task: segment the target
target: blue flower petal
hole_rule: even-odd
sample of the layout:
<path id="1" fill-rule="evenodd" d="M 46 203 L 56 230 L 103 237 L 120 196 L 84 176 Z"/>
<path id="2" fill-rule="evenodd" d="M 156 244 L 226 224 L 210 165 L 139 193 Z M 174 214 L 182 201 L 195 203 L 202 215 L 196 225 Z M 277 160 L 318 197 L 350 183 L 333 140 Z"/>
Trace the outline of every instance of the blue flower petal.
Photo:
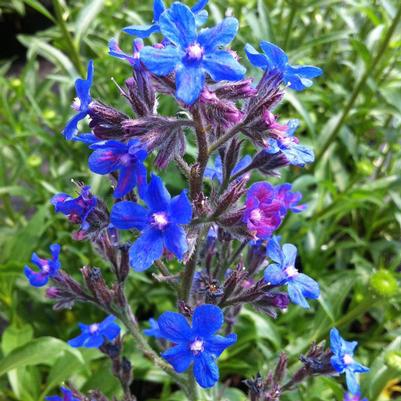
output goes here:
<path id="1" fill-rule="evenodd" d="M 264 279 L 266 283 L 270 283 L 272 285 L 280 285 L 286 282 L 286 276 L 282 269 L 280 265 L 276 264 L 271 264 L 266 267 L 266 268 L 264 272 Z"/>
<path id="2" fill-rule="evenodd" d="M 172 46 L 167 46 L 163 48 L 159 49 L 149 46 L 145 46 L 141 52 L 141 60 L 144 65 L 153 73 L 160 76 L 165 76 L 171 73 L 175 69 L 176 65 L 180 60 L 181 52 L 176 48 Z"/>
<path id="3" fill-rule="evenodd" d="M 174 367 L 176 372 L 181 373 L 188 369 L 193 360 L 193 356 L 188 348 L 187 344 L 183 343 L 185 344 L 180 344 L 168 349 L 160 355 L 164 358 Z"/>
<path id="4" fill-rule="evenodd" d="M 150 227 L 145 229 L 138 239 L 134 243 L 129 250 L 130 264 L 134 269 L 135 271 L 140 272 L 144 271 L 151 267 L 155 260 L 157 260 L 161 258 L 163 251 L 163 239 L 161 231 Z"/>
<path id="5" fill-rule="evenodd" d="M 243 77 L 247 69 L 241 65 L 232 55 L 226 51 L 222 50 L 217 50 L 213 52 L 206 54 L 203 59 L 203 65 L 206 70 L 212 78 L 213 80 L 218 81 L 224 80 L 233 81 L 237 81 L 243 78 Z"/>
<path id="6" fill-rule="evenodd" d="M 98 348 L 103 344 L 105 340 L 103 335 L 101 334 L 103 333 L 98 333 L 100 334 L 89 335 L 85 341 L 84 342 L 83 346 L 87 348 Z"/>
<path id="7" fill-rule="evenodd" d="M 289 163 L 293 165 L 302 167 L 306 164 L 314 163 L 314 153 L 312 149 L 306 146 L 295 144 L 286 148 L 282 149 L 283 154 L 285 155 Z"/>
<path id="8" fill-rule="evenodd" d="M 163 337 L 170 341 L 177 343 L 190 341 L 193 337 L 192 330 L 184 316 L 178 313 L 168 311 L 161 314 L 158 320 L 159 328 L 161 333 Z"/>
<path id="9" fill-rule="evenodd" d="M 178 2 L 174 2 L 169 9 L 162 14 L 159 19 L 160 30 L 164 36 L 177 46 L 181 46 L 182 48 L 186 48 L 195 42 L 197 38 L 195 19 L 194 15 L 190 8 L 183 4 Z"/>
<path id="10" fill-rule="evenodd" d="M 354 352 L 358 344 L 358 342 L 356 341 L 347 341 L 343 339 L 342 342 L 342 350 L 344 353 L 351 354 L 351 356 Z"/>
<path id="11" fill-rule="evenodd" d="M 333 355 L 330 359 L 331 364 L 336 371 L 340 373 L 341 373 L 344 371 L 345 365 L 343 359 L 344 358 L 337 355 Z"/>
<path id="12" fill-rule="evenodd" d="M 99 142 L 99 138 L 97 138 L 94 134 L 90 133 L 83 133 L 78 136 L 73 137 L 72 140 L 78 142 L 82 142 L 88 145 L 92 145 L 93 144 Z"/>
<path id="13" fill-rule="evenodd" d="M 345 374 L 346 372 L 346 381 L 348 390 L 353 394 L 355 394 L 359 392 L 360 391 L 360 387 L 356 377 L 355 373 L 350 370 L 351 369 L 346 369 Z"/>
<path id="14" fill-rule="evenodd" d="M 96 149 L 89 157 L 88 161 L 88 165 L 91 171 L 97 174 L 103 175 L 108 174 L 116 170 L 122 166 L 121 160 L 121 156 L 126 153 L 126 150 L 119 150 L 112 148 Z"/>
<path id="15" fill-rule="evenodd" d="M 191 9 L 193 13 L 197 14 L 198 13 L 205 8 L 208 2 L 208 0 L 198 0 Z"/>
<path id="16" fill-rule="evenodd" d="M 153 9 L 154 17 L 154 21 L 158 21 L 161 15 L 165 10 L 166 8 L 164 3 L 163 0 L 154 0 Z"/>
<path id="17" fill-rule="evenodd" d="M 121 198 L 130 192 L 137 184 L 136 179 L 136 170 L 134 165 L 124 167 L 120 169 L 117 185 L 113 194 L 113 197 L 117 198 Z"/>
<path id="18" fill-rule="evenodd" d="M 350 370 L 351 370 L 357 373 L 365 373 L 369 371 L 370 369 L 367 367 L 355 361 L 353 363 L 349 365 Z"/>
<path id="19" fill-rule="evenodd" d="M 85 342 L 86 342 L 88 338 L 88 334 L 86 333 L 84 333 L 72 339 L 67 342 L 70 346 L 75 348 L 83 346 Z"/>
<path id="20" fill-rule="evenodd" d="M 160 177 L 152 174 L 150 183 L 147 186 L 143 198 L 146 203 L 151 210 L 152 211 L 167 211 L 170 203 L 171 197 L 169 193 L 163 183 Z"/>
<path id="21" fill-rule="evenodd" d="M 209 304 L 205 304 L 197 307 L 194 312 L 192 320 L 192 325 L 194 333 L 202 337 L 207 337 L 211 336 L 219 330 L 223 324 L 224 320 L 224 316 L 222 310 L 218 307 L 214 305 Z"/>
<path id="22" fill-rule="evenodd" d="M 177 69 L 176 74 L 176 97 L 180 100 L 187 105 L 192 105 L 199 97 L 204 86 L 205 78 L 204 71 L 199 66 L 181 65 L 181 67 Z"/>
<path id="23" fill-rule="evenodd" d="M 333 328 L 330 331 L 330 348 L 333 354 L 338 354 L 339 351 L 341 351 L 343 342 L 341 341 L 343 341 L 338 330 L 339 329 Z"/>
<path id="24" fill-rule="evenodd" d="M 320 293 L 319 284 L 314 280 L 308 276 L 302 273 L 301 273 L 296 276 L 293 280 L 306 298 L 315 299 L 319 297 Z"/>
<path id="25" fill-rule="evenodd" d="M 298 286 L 294 281 L 289 281 L 288 284 L 288 293 L 289 297 L 293 303 L 298 305 L 302 307 L 302 308 L 309 309 L 309 305 L 304 296 L 301 290 Z"/>
<path id="26" fill-rule="evenodd" d="M 280 71 L 284 70 L 288 61 L 288 57 L 282 49 L 275 45 L 269 42 L 265 41 L 261 41 L 260 46 L 263 51 L 266 55 L 269 61 L 269 67 L 272 69 L 277 69 Z"/>
<path id="27" fill-rule="evenodd" d="M 226 348 L 234 344 L 237 340 L 237 335 L 234 333 L 232 333 L 225 337 L 219 335 L 215 335 L 210 337 L 206 340 L 205 349 L 208 352 L 216 356 L 217 357 L 219 357 Z"/>
<path id="28" fill-rule="evenodd" d="M 92 85 L 93 81 L 94 65 L 91 59 L 88 64 L 87 71 L 87 79 L 78 78 L 75 83 L 75 87 L 77 95 L 81 102 L 80 110 L 86 110 L 91 100 L 90 93 L 90 89 Z"/>
<path id="29" fill-rule="evenodd" d="M 136 36 L 144 39 L 148 37 L 153 33 L 159 32 L 160 28 L 158 24 L 153 24 L 151 25 L 141 25 L 143 26 L 138 25 L 134 25 L 128 26 L 124 28 L 123 29 L 124 32 L 130 35 Z"/>
<path id="30" fill-rule="evenodd" d="M 142 206 L 134 202 L 130 201 L 123 201 L 117 203 L 113 205 L 110 218 L 112 224 L 117 228 L 122 229 L 126 229 L 135 228 L 141 231 L 146 225 L 148 220 L 148 216 L 149 212 Z"/>
<path id="31" fill-rule="evenodd" d="M 305 65 L 303 66 L 288 66 L 287 69 L 289 73 L 297 75 L 304 78 L 314 78 L 318 77 L 322 75 L 323 71 L 321 68 L 314 66 Z"/>
<path id="32" fill-rule="evenodd" d="M 280 244 L 279 237 L 275 236 L 273 236 L 268 242 L 266 252 L 267 255 L 271 260 L 275 262 L 281 266 L 284 264 L 284 257 Z"/>
<path id="33" fill-rule="evenodd" d="M 111 341 L 117 337 L 120 333 L 121 330 L 119 326 L 115 323 L 110 323 L 107 327 L 102 330 L 102 335 L 108 339 L 110 341 Z"/>
<path id="34" fill-rule="evenodd" d="M 205 10 L 203 10 L 201 11 L 195 15 L 196 25 L 198 27 L 202 26 L 203 25 L 207 22 L 208 18 L 208 12 Z"/>
<path id="35" fill-rule="evenodd" d="M 246 53 L 248 58 L 252 65 L 265 69 L 269 64 L 268 60 L 265 54 L 259 53 L 252 45 L 248 44 L 247 43 L 244 49 Z"/>
<path id="36" fill-rule="evenodd" d="M 192 218 L 192 207 L 191 203 L 188 198 L 186 191 L 182 191 L 181 194 L 172 198 L 170 205 L 170 215 L 174 223 L 181 224 L 189 224 Z"/>
<path id="37" fill-rule="evenodd" d="M 292 244 L 284 244 L 282 248 L 283 258 L 283 266 L 286 268 L 290 266 L 295 266 L 295 264 L 297 253 L 297 248 Z"/>
<path id="38" fill-rule="evenodd" d="M 180 226 L 176 224 L 172 223 L 165 228 L 164 233 L 165 247 L 171 252 L 181 261 L 188 248 L 188 246 L 184 229 Z"/>
<path id="39" fill-rule="evenodd" d="M 87 113 L 87 111 L 82 111 L 73 116 L 67 123 L 62 133 L 64 133 L 63 134 L 67 140 L 71 140 L 74 136 L 78 134 L 78 125 L 79 121 L 80 121 L 86 117 Z"/>
<path id="40" fill-rule="evenodd" d="M 228 17 L 214 27 L 201 30 L 199 34 L 198 39 L 199 44 L 203 47 L 206 53 L 213 52 L 217 47 L 224 46 L 228 46 L 235 37 L 238 31 L 238 20 L 232 17 Z"/>
<path id="41" fill-rule="evenodd" d="M 207 352 L 202 352 L 195 358 L 194 363 L 193 371 L 196 380 L 199 385 L 204 388 L 209 388 L 214 386 L 219 379 L 219 371 L 215 359 L 212 354 L 210 354 Z"/>
<path id="42" fill-rule="evenodd" d="M 49 280 L 49 275 L 45 273 L 40 272 L 36 272 L 31 269 L 27 266 L 25 266 L 24 269 L 24 273 L 30 284 L 31 285 L 35 287 L 41 287 L 47 284 Z"/>
<path id="43" fill-rule="evenodd" d="M 50 249 L 52 256 L 54 260 L 58 259 L 59 253 L 60 255 L 61 247 L 59 244 L 52 244 L 51 246 L 50 244 Z"/>
<path id="44" fill-rule="evenodd" d="M 252 161 L 252 157 L 250 155 L 246 155 L 238 162 L 234 168 L 231 173 L 231 175 L 234 175 L 250 165 Z"/>
<path id="45" fill-rule="evenodd" d="M 152 336 L 156 338 L 163 338 L 163 336 L 159 328 L 158 322 L 154 319 L 152 317 L 149 321 L 151 327 L 149 329 L 145 329 L 144 332 L 144 334 L 148 336 Z"/>
<path id="46" fill-rule="evenodd" d="M 313 84 L 312 80 L 305 78 L 303 78 L 297 75 L 293 74 L 285 73 L 283 79 L 286 84 L 292 89 L 296 91 L 301 91 L 312 86 Z"/>

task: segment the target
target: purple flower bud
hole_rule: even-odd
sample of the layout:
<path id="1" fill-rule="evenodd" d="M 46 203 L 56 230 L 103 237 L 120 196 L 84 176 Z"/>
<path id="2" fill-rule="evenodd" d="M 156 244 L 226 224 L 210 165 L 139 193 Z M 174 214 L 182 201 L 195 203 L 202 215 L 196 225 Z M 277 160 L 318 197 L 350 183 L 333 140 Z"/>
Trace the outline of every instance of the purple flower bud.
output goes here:
<path id="1" fill-rule="evenodd" d="M 117 110 L 110 106 L 104 104 L 97 101 L 94 101 L 90 103 L 89 114 L 91 120 L 89 125 L 96 137 L 100 139 L 120 139 L 123 137 L 124 133 L 121 126 L 122 121 L 129 117 Z"/>

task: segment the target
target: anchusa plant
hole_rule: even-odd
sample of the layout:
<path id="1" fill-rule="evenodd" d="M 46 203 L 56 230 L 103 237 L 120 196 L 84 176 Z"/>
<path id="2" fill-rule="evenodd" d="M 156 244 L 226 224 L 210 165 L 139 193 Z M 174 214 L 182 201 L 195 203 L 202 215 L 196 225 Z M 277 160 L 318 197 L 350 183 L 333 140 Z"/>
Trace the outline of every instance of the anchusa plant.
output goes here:
<path id="1" fill-rule="evenodd" d="M 102 200 L 83 183 L 76 183 L 78 195 L 56 194 L 51 200 L 56 212 L 63 213 L 78 230 L 73 233 L 73 239 L 89 241 L 110 266 L 113 282 L 106 282 L 102 269 L 90 266 L 81 268 L 83 282 L 78 282 L 62 269 L 59 261 L 60 245 L 51 245 L 52 259 L 41 259 L 34 253 L 32 260 L 39 270 L 25 266 L 25 274 L 31 285 L 39 287 L 51 282 L 45 294 L 55 302 L 55 310 L 71 308 L 77 303 L 88 302 L 106 314 L 102 322 L 86 322 L 79 325 L 81 334 L 67 342 L 73 347 L 97 348 L 111 360 L 112 372 L 120 381 L 125 401 L 136 400 L 131 388 L 134 368 L 123 352 L 124 339 L 133 335 L 137 349 L 157 367 L 163 370 L 190 400 L 206 399 L 207 389 L 221 385 L 218 359 L 226 349 L 235 350 L 237 340 L 236 323 L 243 307 L 251 307 L 272 318 L 288 308 L 315 308 L 320 293 L 318 281 L 304 273 L 297 259 L 297 247 L 280 239 L 277 232 L 287 215 L 305 210 L 300 193 L 294 191 L 289 183 L 271 184 L 265 178 L 278 175 L 279 169 L 290 165 L 303 166 L 314 161 L 313 151 L 294 136 L 298 123 L 295 119 L 281 124 L 273 110 L 283 98 L 286 89 L 298 91 L 308 88 L 322 72 L 317 66 L 291 66 L 285 52 L 270 42 L 260 42 L 261 54 L 247 43 L 244 50 L 251 64 L 262 69 L 262 77 L 258 80 L 248 76 L 241 57 L 229 47 L 237 34 L 239 23 L 234 17 L 227 17 L 215 26 L 202 28 L 207 22 L 206 1 L 200 1 L 191 8 L 178 1 L 167 7 L 159 0 L 155 0 L 153 22 L 145 26 L 128 26 L 123 31 L 134 36 L 132 51 L 123 52 L 115 38 L 109 42 L 109 54 L 129 63 L 133 74 L 117 89 L 130 105 L 133 112 L 129 115 L 91 96 L 95 64 L 90 60 L 86 79 L 78 78 L 75 85 L 77 97 L 73 104 L 76 113 L 62 130 L 66 140 L 82 142 L 90 149 L 88 164 L 92 172 L 109 177 L 112 189 L 109 200 Z M 291 375 L 287 370 L 287 355 L 281 353 L 275 368 L 269 369 L 267 374 L 243 379 L 249 390 L 249 400 L 280 400 L 281 396 L 312 376 L 345 374 L 348 391 L 345 400 L 361 399 L 357 376 L 368 369 L 355 361 L 353 355 L 357 343 L 344 341 L 334 328 L 330 336 L 330 349 L 315 343 L 300 359 L 302 366 Z M 169 287 L 176 297 L 177 311 L 167 311 L 149 321 L 150 327 L 142 329 L 124 291 L 131 268 L 142 275 L 148 269 L 159 271 L 156 276 Z M 47 400 L 107 400 L 96 388 L 88 397 L 69 385 L 60 389 L 63 396 L 50 396 Z M 180 193 L 172 194 L 163 182 L 163 170 L 171 165 L 187 183 Z M 157 96 L 168 96 L 182 110 L 173 117 L 158 114 Z M 186 152 L 186 144 L 195 145 L 197 151 L 195 161 Z M 89 119 L 89 129 L 79 130 L 79 121 Z M 144 43 L 151 34 L 156 34 L 154 44 Z M 223 392 L 214 392 L 216 401 Z"/>

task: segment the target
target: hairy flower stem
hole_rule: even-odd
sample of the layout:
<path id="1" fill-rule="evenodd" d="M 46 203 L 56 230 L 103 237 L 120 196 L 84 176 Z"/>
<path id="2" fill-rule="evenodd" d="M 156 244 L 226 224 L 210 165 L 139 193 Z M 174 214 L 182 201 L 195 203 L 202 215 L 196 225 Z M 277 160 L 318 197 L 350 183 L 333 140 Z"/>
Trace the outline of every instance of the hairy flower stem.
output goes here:
<path id="1" fill-rule="evenodd" d="M 188 395 L 189 401 L 197 401 L 199 400 L 198 389 L 197 383 L 196 383 L 194 375 L 192 369 L 190 369 L 188 373 L 188 387 L 189 391 Z"/>
<path id="2" fill-rule="evenodd" d="M 233 127 L 219 138 L 213 143 L 209 146 L 208 153 L 209 156 L 215 151 L 236 135 L 241 130 L 242 126 L 242 124 L 241 123 Z"/>
<path id="3" fill-rule="evenodd" d="M 125 304 L 123 308 L 119 308 L 113 311 L 114 315 L 122 321 L 136 342 L 136 346 L 140 349 L 144 356 L 151 360 L 158 367 L 174 379 L 173 380 L 189 395 L 189 389 L 185 380 L 175 372 L 173 368 L 158 355 L 156 353 L 150 346 L 140 331 L 138 323 L 125 297 Z"/>
<path id="4" fill-rule="evenodd" d="M 376 55 L 354 88 L 352 93 L 341 114 L 326 141 L 322 146 L 316 157 L 314 168 L 315 168 L 331 144 L 332 144 L 344 123 L 350 112 L 360 92 L 384 55 L 390 42 L 391 38 L 395 31 L 401 18 L 401 3 L 398 8 L 397 13 L 392 22 L 380 46 Z"/>
<path id="5" fill-rule="evenodd" d="M 195 249 L 190 259 L 187 264 L 183 273 L 181 282 L 182 282 L 180 295 L 182 300 L 186 303 L 188 303 L 190 296 L 195 272 L 199 255 L 201 242 L 204 237 L 208 231 L 210 225 L 208 224 L 203 227 L 203 228 L 199 234 L 196 242 Z"/>
<path id="6" fill-rule="evenodd" d="M 204 126 L 202 116 L 200 110 L 194 105 L 192 112 L 193 119 L 194 123 L 197 142 L 198 150 L 197 162 L 192 167 L 190 176 L 189 180 L 190 192 L 191 199 L 194 200 L 199 196 L 202 191 L 203 185 L 203 178 L 205 169 L 209 158 L 207 136 L 206 128 Z"/>

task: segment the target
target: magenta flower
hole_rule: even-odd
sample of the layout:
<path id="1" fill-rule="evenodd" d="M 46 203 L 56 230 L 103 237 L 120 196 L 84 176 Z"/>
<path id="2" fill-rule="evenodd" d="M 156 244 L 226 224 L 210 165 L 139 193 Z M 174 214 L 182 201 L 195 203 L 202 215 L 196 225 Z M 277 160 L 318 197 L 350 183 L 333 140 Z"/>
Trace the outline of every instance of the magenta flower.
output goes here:
<path id="1" fill-rule="evenodd" d="M 256 238 L 263 239 L 269 238 L 280 225 L 288 210 L 297 213 L 305 209 L 305 205 L 297 205 L 302 196 L 299 192 L 291 192 L 291 184 L 285 184 L 275 187 L 268 183 L 264 182 L 259 182 L 252 185 L 247 194 L 245 210 L 243 220 L 247 225 L 248 229 Z"/>

